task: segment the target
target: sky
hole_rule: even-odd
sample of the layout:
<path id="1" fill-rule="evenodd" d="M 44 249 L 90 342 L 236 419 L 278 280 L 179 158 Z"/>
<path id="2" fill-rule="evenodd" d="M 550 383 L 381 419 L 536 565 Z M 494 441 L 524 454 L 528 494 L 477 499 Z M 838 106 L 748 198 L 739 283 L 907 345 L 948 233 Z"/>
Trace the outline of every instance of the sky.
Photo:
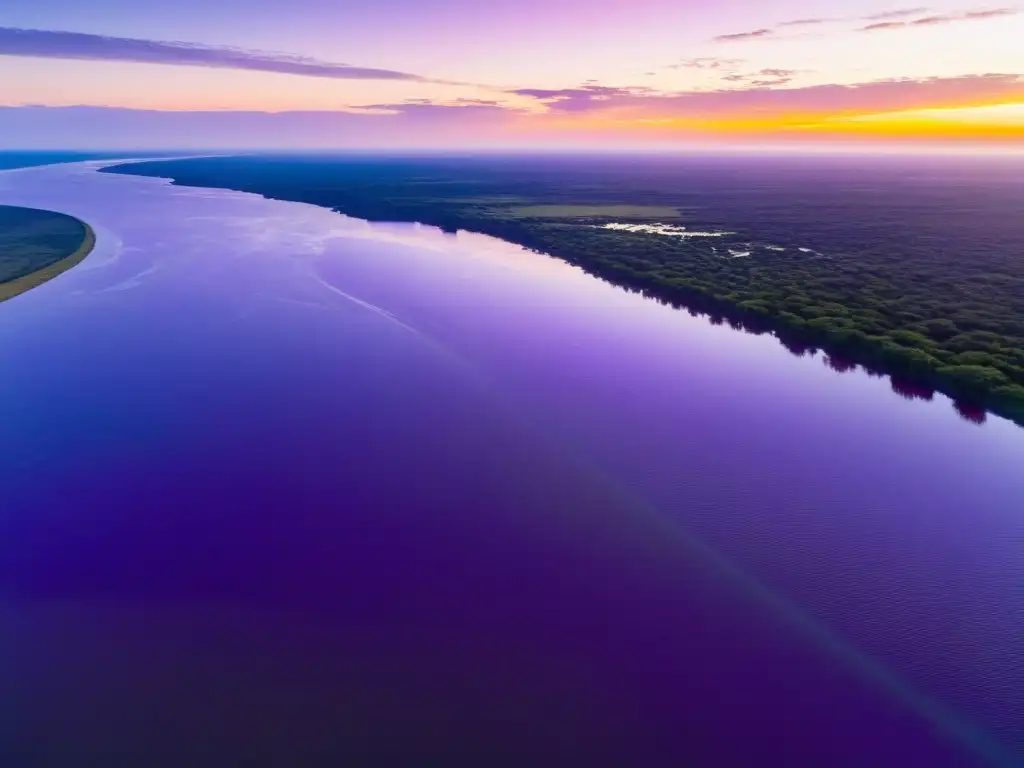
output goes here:
<path id="1" fill-rule="evenodd" d="M 113 0 L 4 0 L 0 5 L 0 141 L 5 148 L 267 148 L 706 147 L 891 147 L 906 150 L 955 147 L 999 151 L 1024 151 L 1024 5 L 939 1 L 922 5 L 876 0 L 586 0 Z"/>

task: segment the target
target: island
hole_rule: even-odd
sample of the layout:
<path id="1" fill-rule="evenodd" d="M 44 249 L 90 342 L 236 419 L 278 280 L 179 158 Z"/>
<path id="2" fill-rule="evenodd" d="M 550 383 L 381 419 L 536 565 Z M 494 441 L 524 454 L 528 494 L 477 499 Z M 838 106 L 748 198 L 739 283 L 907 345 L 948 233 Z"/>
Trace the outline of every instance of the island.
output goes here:
<path id="1" fill-rule="evenodd" d="M 0 302 L 15 297 L 52 279 L 81 262 L 92 250 L 95 244 L 95 234 L 89 225 L 69 215 L 44 210 L 0 205 Z"/>
<path id="2" fill-rule="evenodd" d="M 964 418 L 981 421 L 990 411 L 1024 424 L 1024 262 L 1020 253 L 1020 186 L 1011 174 L 978 163 L 974 170 L 954 165 L 940 174 L 924 163 L 897 166 L 883 159 L 793 161 L 751 157 L 743 160 L 548 156 L 411 157 L 287 155 L 226 157 L 138 163 L 109 168 L 108 172 L 166 177 L 181 185 L 233 189 L 277 199 L 317 204 L 365 220 L 421 222 L 451 232 L 463 230 L 494 236 L 561 259 L 614 284 L 751 333 L 773 335 L 795 355 L 823 350 L 825 363 L 839 373 L 861 368 L 873 375 L 890 377 L 893 390 L 905 398 L 931 399 L 936 391 L 951 396 Z"/>

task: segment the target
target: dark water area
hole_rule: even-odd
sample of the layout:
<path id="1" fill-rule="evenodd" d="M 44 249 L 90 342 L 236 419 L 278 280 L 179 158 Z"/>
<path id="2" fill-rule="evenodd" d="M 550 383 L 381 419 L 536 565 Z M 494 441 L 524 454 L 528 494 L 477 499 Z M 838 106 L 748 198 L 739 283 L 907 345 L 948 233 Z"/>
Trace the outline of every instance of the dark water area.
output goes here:
<path id="1" fill-rule="evenodd" d="M 771 337 L 747 335 L 610 286 L 560 262 L 492 239 L 406 224 L 369 224 L 311 206 L 95 171 L 89 164 L 0 173 L 0 204 L 44 207 L 78 216 L 97 230 L 97 248 L 80 266 L 0 308 L 0 715 L 0 754 L 4 766 L 636 765 L 1013 766 L 1024 756 L 1024 431 L 996 416 L 979 426 L 963 421 L 944 397 L 895 397 L 891 384 L 817 355 L 791 356 Z"/>

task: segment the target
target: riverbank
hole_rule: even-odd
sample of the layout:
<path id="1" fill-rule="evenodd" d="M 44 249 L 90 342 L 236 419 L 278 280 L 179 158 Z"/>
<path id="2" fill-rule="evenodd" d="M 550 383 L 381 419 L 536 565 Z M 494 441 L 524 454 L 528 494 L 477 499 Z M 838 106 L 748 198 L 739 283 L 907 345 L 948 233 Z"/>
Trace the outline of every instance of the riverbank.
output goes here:
<path id="1" fill-rule="evenodd" d="M 90 254 L 95 246 L 96 240 L 95 232 L 87 223 L 79 221 L 85 230 L 85 236 L 78 248 L 67 256 L 40 269 L 5 282 L 0 283 L 0 302 L 13 298 L 51 280 L 80 263 Z"/>
<path id="2" fill-rule="evenodd" d="M 932 399 L 937 392 L 952 397 L 964 418 L 983 421 L 986 410 L 1024 425 L 1024 268 L 1016 257 L 1024 234 L 1013 223 L 1018 205 L 1024 205 L 1024 185 L 986 165 L 933 169 L 923 166 L 890 167 L 880 161 L 849 167 L 825 159 L 800 168 L 764 159 L 644 161 L 637 158 L 394 158 L 250 156 L 121 165 L 107 171 L 170 178 L 183 186 L 223 188 L 325 207 L 355 218 L 373 221 L 413 222 L 488 235 L 562 259 L 606 281 L 753 334 L 771 334 L 796 356 L 820 350 L 837 373 L 861 367 L 871 374 L 891 377 L 893 391 L 906 398 Z"/>

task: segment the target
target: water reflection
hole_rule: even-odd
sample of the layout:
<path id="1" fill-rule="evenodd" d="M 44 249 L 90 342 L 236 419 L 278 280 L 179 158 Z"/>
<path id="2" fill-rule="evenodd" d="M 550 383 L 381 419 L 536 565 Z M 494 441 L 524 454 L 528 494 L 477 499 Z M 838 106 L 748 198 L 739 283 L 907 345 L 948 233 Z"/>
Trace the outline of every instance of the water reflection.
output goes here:
<path id="1" fill-rule="evenodd" d="M 662 305 L 686 312 L 690 317 L 706 319 L 712 326 L 724 326 L 754 336 L 772 336 L 792 355 L 799 358 L 821 354 L 825 365 L 837 374 L 854 373 L 862 369 L 869 377 L 889 379 L 892 391 L 905 399 L 931 401 L 938 391 L 922 379 L 915 380 L 887 371 L 877 363 L 853 360 L 840 353 L 810 341 L 801 334 L 774 329 L 768 319 L 725 306 L 713 299 L 697 295 L 688 300 L 665 296 L 656 289 L 638 286 L 621 286 L 621 275 L 614 280 L 595 274 L 598 278 L 631 294 L 643 296 Z M 988 412 L 983 404 L 961 398 L 952 403 L 955 412 L 966 421 L 973 424 L 985 424 Z"/>
<path id="2" fill-rule="evenodd" d="M 935 390 L 915 384 L 917 383 L 902 380 L 897 377 L 891 377 L 891 384 L 893 391 L 905 398 L 911 400 L 915 400 L 932 401 L 935 395 Z"/>
<path id="3" fill-rule="evenodd" d="M 0 484 L 5 489 L 0 529 L 0 628 L 9 645 L 0 670 L 8 729 L 23 752 L 5 763 L 131 765 L 257 764 L 300 765 L 354 747 L 395 756 L 394 763 L 490 764 L 496 751 L 518 764 L 657 765 L 986 765 L 1017 752 L 1024 693 L 1019 607 L 1024 604 L 1020 555 L 1023 434 L 1000 418 L 970 429 L 937 404 L 909 404 L 857 369 L 836 377 L 809 349 L 791 357 L 765 333 L 735 333 L 724 315 L 716 325 L 610 287 L 564 264 L 504 244 L 414 227 L 366 225 L 314 208 L 237 194 L 169 187 L 153 180 L 50 168 L 0 180 L 0 200 L 52 205 L 96 224 L 101 245 L 81 267 L 0 308 Z"/>

